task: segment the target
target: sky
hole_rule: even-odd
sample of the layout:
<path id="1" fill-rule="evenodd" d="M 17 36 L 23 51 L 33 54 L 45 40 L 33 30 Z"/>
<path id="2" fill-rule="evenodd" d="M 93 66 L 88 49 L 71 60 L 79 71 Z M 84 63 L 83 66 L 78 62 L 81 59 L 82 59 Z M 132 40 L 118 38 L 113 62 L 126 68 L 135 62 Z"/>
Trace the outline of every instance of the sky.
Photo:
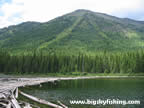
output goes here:
<path id="1" fill-rule="evenodd" d="M 105 13 L 111 15 L 123 18 L 130 18 L 136 20 L 144 21 L 144 0 L 0 0 L 0 28 L 7 27 L 11 25 L 15 25 L 24 22 L 29 21 L 46 22 L 59 16 L 69 13 L 78 9 L 85 9 L 97 12 Z"/>

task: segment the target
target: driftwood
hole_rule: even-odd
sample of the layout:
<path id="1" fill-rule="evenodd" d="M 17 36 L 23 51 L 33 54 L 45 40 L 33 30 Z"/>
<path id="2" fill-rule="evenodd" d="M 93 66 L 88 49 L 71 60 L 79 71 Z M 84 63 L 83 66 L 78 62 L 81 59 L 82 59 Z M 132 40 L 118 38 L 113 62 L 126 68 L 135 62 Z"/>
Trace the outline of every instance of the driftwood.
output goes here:
<path id="1" fill-rule="evenodd" d="M 68 80 L 83 79 L 102 78 L 124 78 L 131 77 L 129 78 L 134 78 L 137 76 L 92 76 L 88 77 L 66 77 L 68 78 L 64 77 L 56 77 L 40 78 L 0 78 L 0 98 L 4 97 L 3 96 L 3 93 L 8 92 L 16 88 L 21 87 L 33 85 L 38 85 L 42 83 L 49 82 L 51 82 L 63 80 Z M 138 76 L 138 78 L 144 78 L 143 76 Z"/>
<path id="2" fill-rule="evenodd" d="M 5 108 L 21 108 L 21 106 L 19 104 L 16 99 L 18 96 L 18 87 L 21 87 L 33 85 L 38 85 L 42 83 L 49 82 L 54 82 L 60 79 L 58 78 L 0 78 L 0 99 L 5 99 L 2 101 L 0 101 L 0 105 L 4 107 Z M 42 99 L 42 102 L 45 102 L 43 103 L 51 106 L 54 106 L 54 108 L 62 108 L 61 106 L 57 105 L 54 104 L 49 102 L 48 104 L 47 101 L 43 101 Z M 31 108 L 31 106 L 32 105 L 28 104 L 25 106 L 28 108 L 28 107 Z M 65 81 L 65 78 L 64 79 Z"/>
<path id="3" fill-rule="evenodd" d="M 11 100 L 11 101 L 13 108 L 21 108 L 19 104 L 15 98 L 14 95 Z"/>
<path id="4" fill-rule="evenodd" d="M 21 100 L 19 104 L 22 105 L 27 108 L 27 107 L 31 106 L 30 107 L 32 106 L 32 108 L 40 108 L 40 107 L 26 102 L 22 101 Z"/>
<path id="5" fill-rule="evenodd" d="M 1 105 L 7 108 L 12 108 L 10 107 L 15 108 L 21 108 L 19 104 L 16 99 L 15 94 L 17 91 L 16 92 L 14 88 L 13 90 L 12 90 L 8 92 L 3 93 L 3 99 L 0 100 L 0 105 Z"/>
<path id="6" fill-rule="evenodd" d="M 17 97 L 18 99 L 18 88 L 16 88 L 12 91 L 11 92 L 11 100 L 10 100 L 12 104 L 13 107 L 16 108 L 21 108 L 19 104 L 16 99 Z"/>
<path id="7" fill-rule="evenodd" d="M 39 103 L 44 104 L 50 106 L 54 108 L 63 108 L 63 107 L 52 103 L 42 99 L 37 98 L 33 96 L 27 94 L 23 92 L 19 91 L 20 94 L 30 99 Z"/>
<path id="8" fill-rule="evenodd" d="M 59 101 L 56 101 L 64 108 L 68 108 L 68 107 Z"/>
<path id="9" fill-rule="evenodd" d="M 0 78 L 0 99 L 5 99 L 5 101 L 0 101 L 0 105 L 5 106 L 6 104 L 7 108 L 8 108 L 8 106 L 15 108 L 21 108 L 16 99 L 18 96 L 18 87 L 21 87 L 33 85 L 38 85 L 42 83 L 49 82 L 53 82 L 63 80 L 69 80 L 82 79 L 97 78 L 126 78 L 130 76 L 100 76 L 102 77 L 98 76 L 94 76 L 92 77 L 66 77 L 68 78 L 62 77 L 56 77 L 40 78 Z M 65 108 L 67 108 L 61 104 L 63 103 L 60 104 L 59 102 L 59 104 Z M 135 76 L 131 76 L 131 78 L 135 78 Z M 144 78 L 139 76 L 138 78 Z"/>
<path id="10" fill-rule="evenodd" d="M 28 103 L 27 102 L 23 108 L 32 108 L 30 104 Z"/>
<path id="11" fill-rule="evenodd" d="M 15 99 L 18 97 L 18 92 L 24 96 L 30 99 L 39 103 L 44 104 L 50 106 L 54 108 L 69 108 L 67 107 L 63 104 L 60 102 L 58 103 L 61 105 L 57 105 L 42 99 L 37 98 L 33 96 L 27 94 L 17 90 L 19 89 L 17 88 L 14 89 L 8 92 L 4 93 L 3 94 L 3 98 L 0 99 L 0 105 L 4 107 L 0 107 L 3 108 L 31 108 L 35 107 L 36 108 L 40 108 L 38 107 L 30 104 L 30 103 L 25 102 L 17 103 L 19 102 Z M 19 105 L 21 104 L 24 103 L 24 106 L 22 107 Z M 34 107 L 31 107 L 32 106 Z"/>

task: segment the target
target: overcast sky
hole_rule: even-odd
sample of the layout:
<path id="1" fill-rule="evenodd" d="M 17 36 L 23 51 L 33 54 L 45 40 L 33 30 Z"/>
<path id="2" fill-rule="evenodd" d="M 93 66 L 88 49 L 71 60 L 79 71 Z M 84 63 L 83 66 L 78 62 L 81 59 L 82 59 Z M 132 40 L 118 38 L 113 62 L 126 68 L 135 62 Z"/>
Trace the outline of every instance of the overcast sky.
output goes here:
<path id="1" fill-rule="evenodd" d="M 106 13 L 114 16 L 121 17 L 125 17 L 137 20 L 144 20 L 144 0 L 0 0 L 0 28 L 9 26 L 10 25 L 18 24 L 22 22 L 28 21 L 32 21 L 45 22 L 50 20 L 54 18 L 73 11 L 79 9 L 87 9 L 92 11 Z"/>

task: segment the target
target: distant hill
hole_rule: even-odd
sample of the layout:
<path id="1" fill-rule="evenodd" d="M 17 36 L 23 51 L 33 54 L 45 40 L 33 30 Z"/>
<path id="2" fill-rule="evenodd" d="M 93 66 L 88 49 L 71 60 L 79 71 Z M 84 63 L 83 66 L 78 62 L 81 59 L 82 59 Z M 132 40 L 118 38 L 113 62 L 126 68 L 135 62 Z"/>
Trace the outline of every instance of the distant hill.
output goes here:
<path id="1" fill-rule="evenodd" d="M 128 50 L 142 48 L 144 47 L 144 22 L 142 21 L 137 21 L 126 18 L 119 18 L 112 16 L 106 14 L 93 12 L 88 10 L 76 10 L 76 11 L 54 19 L 50 21 L 45 23 L 33 22 L 26 22 L 15 26 L 11 26 L 7 28 L 0 29 L 0 48 L 2 48 L 15 52 L 38 50 L 43 50 L 47 51 L 51 49 L 61 51 L 75 52 L 82 51 L 88 51 L 93 52 L 99 50 L 106 50 L 110 51 L 117 50 Z"/>

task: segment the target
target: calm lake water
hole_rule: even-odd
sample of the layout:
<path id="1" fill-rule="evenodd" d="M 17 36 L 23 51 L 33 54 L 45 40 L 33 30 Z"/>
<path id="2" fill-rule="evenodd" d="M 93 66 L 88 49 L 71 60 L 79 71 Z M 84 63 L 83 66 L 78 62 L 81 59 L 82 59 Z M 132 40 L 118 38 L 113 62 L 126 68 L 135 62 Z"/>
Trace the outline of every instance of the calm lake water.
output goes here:
<path id="1" fill-rule="evenodd" d="M 48 83 L 42 84 L 41 88 L 40 86 L 27 87 L 22 90 L 25 92 L 31 94 L 34 96 L 53 102 L 54 101 L 55 102 L 59 100 L 60 101 L 71 108 L 144 108 L 144 79 L 140 78 L 120 78 L 116 79 L 85 79 L 75 80 L 61 81 L 54 83 Z M 100 99 L 107 100 L 105 99 L 128 100 L 140 100 L 142 104 L 138 105 L 104 105 L 106 106 L 100 105 L 75 105 L 77 104 L 72 105 L 70 104 L 70 100 L 88 100 L 86 99 L 92 100 L 96 100 Z"/>

